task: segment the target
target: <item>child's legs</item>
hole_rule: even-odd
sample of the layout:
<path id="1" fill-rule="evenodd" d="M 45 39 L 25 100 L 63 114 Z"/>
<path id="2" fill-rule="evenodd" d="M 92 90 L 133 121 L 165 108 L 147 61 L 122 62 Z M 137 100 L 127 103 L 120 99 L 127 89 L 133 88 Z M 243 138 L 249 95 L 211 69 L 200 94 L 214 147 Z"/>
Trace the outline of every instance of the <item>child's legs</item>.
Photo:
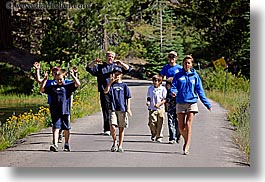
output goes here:
<path id="1" fill-rule="evenodd" d="M 116 132 L 116 126 L 112 124 L 110 126 L 110 130 L 113 141 L 113 143 L 117 144 L 115 143 L 117 143 Z"/>
<path id="2" fill-rule="evenodd" d="M 71 130 L 70 121 L 70 115 L 66 114 L 62 116 L 61 121 L 62 119 L 61 129 L 64 130 L 65 139 L 65 143 L 67 144 L 69 143 L 70 135 L 70 128 Z"/>
<path id="3" fill-rule="evenodd" d="M 163 136 L 162 132 L 163 132 L 164 117 L 165 112 L 164 109 L 160 109 L 159 111 L 158 109 L 157 121 L 157 125 L 156 132 L 157 130 L 156 137 L 157 138 L 162 138 Z"/>
<path id="4" fill-rule="evenodd" d="M 54 128 L 53 131 L 53 144 L 57 146 L 58 146 L 58 142 L 59 132 L 60 129 L 58 129 Z"/>
<path id="5" fill-rule="evenodd" d="M 129 123 L 128 119 L 128 115 L 127 112 L 119 111 L 117 111 L 115 112 L 118 119 L 119 135 L 119 147 L 122 148 L 124 136 L 125 130 L 125 128 L 128 128 Z"/>
<path id="6" fill-rule="evenodd" d="M 176 140 L 176 128 L 175 128 L 176 126 L 175 121 L 176 123 L 175 116 L 175 109 L 171 109 L 173 110 L 168 110 L 168 115 L 167 113 L 168 118 L 168 122 L 169 136 L 169 141 Z"/>
<path id="7" fill-rule="evenodd" d="M 68 145 L 69 141 L 70 135 L 70 130 L 64 130 L 65 143 L 67 143 Z"/>
<path id="8" fill-rule="evenodd" d="M 109 110 L 110 120 L 110 130 L 113 141 L 114 145 L 115 144 L 117 143 L 116 132 L 116 127 L 118 124 L 116 113 L 113 111 Z"/>
<path id="9" fill-rule="evenodd" d="M 123 141 L 124 137 L 125 129 L 124 127 L 119 127 L 119 147 L 122 148 Z"/>
<path id="10" fill-rule="evenodd" d="M 157 133 L 157 129 L 156 131 L 157 125 L 157 111 L 151 111 L 150 109 L 149 114 L 149 120 L 148 125 L 150 129 L 152 137 L 155 137 Z"/>
<path id="11" fill-rule="evenodd" d="M 62 121 L 60 117 L 56 115 L 52 115 L 51 118 L 52 116 L 52 126 L 53 140 L 53 144 L 57 145 L 58 147 L 58 143 L 59 131 L 61 128 Z"/>

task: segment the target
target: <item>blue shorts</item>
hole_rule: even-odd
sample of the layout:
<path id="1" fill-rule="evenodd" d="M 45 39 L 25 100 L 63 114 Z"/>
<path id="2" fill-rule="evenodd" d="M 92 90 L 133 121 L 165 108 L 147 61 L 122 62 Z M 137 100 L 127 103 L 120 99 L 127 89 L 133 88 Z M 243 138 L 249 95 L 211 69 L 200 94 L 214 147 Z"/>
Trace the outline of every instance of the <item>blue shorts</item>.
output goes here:
<path id="1" fill-rule="evenodd" d="M 71 129 L 70 124 L 70 115 L 68 114 L 64 114 L 66 115 L 56 116 L 52 116 L 52 124 L 53 129 L 71 130 L 69 129 Z"/>

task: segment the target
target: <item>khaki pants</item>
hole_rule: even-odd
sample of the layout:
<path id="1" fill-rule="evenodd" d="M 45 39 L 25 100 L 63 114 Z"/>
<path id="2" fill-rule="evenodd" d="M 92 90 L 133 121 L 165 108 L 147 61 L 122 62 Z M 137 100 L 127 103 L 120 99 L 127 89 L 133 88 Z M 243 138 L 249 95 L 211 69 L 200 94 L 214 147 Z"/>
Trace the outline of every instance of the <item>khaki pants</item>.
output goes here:
<path id="1" fill-rule="evenodd" d="M 165 111 L 164 109 L 159 109 L 161 110 L 149 110 L 149 120 L 148 125 L 150 129 L 152 137 L 152 138 L 156 137 L 157 138 L 162 138 L 163 136 L 162 132 L 163 130 L 164 119 Z"/>

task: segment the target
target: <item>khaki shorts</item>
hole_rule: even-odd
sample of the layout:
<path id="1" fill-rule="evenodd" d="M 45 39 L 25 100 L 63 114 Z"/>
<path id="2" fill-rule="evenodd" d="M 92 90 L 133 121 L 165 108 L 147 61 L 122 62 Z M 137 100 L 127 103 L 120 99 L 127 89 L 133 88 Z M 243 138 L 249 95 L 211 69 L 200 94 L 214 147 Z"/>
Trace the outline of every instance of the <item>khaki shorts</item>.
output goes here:
<path id="1" fill-rule="evenodd" d="M 128 128 L 128 113 L 123 111 L 110 111 L 110 124 L 113 125 L 120 127 Z"/>
<path id="2" fill-rule="evenodd" d="M 176 107 L 176 113 L 185 113 L 189 112 L 198 113 L 198 107 L 197 103 L 186 103 L 184 104 L 177 104 Z"/>

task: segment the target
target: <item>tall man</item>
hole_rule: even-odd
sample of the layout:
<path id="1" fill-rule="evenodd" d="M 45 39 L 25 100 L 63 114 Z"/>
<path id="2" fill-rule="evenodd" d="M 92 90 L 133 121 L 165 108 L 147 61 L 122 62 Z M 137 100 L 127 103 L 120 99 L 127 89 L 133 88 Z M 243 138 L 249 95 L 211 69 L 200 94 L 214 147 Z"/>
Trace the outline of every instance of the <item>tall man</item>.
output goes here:
<path id="1" fill-rule="evenodd" d="M 101 63 L 101 59 L 97 58 L 95 60 L 88 64 L 86 70 L 93 75 L 97 77 L 98 89 L 99 94 L 100 92 L 100 100 L 103 117 L 103 131 L 104 135 L 110 135 L 110 126 L 109 122 L 110 118 L 109 114 L 109 110 L 110 104 L 109 106 L 110 99 L 110 95 L 108 94 L 104 94 L 104 90 L 109 83 L 110 81 L 110 76 L 112 73 L 115 67 L 118 66 L 122 67 L 122 73 L 124 74 L 128 73 L 131 69 L 129 65 L 126 64 L 119 60 L 115 60 L 115 56 L 116 56 L 115 52 L 111 51 L 107 51 L 106 56 L 106 62 Z"/>

